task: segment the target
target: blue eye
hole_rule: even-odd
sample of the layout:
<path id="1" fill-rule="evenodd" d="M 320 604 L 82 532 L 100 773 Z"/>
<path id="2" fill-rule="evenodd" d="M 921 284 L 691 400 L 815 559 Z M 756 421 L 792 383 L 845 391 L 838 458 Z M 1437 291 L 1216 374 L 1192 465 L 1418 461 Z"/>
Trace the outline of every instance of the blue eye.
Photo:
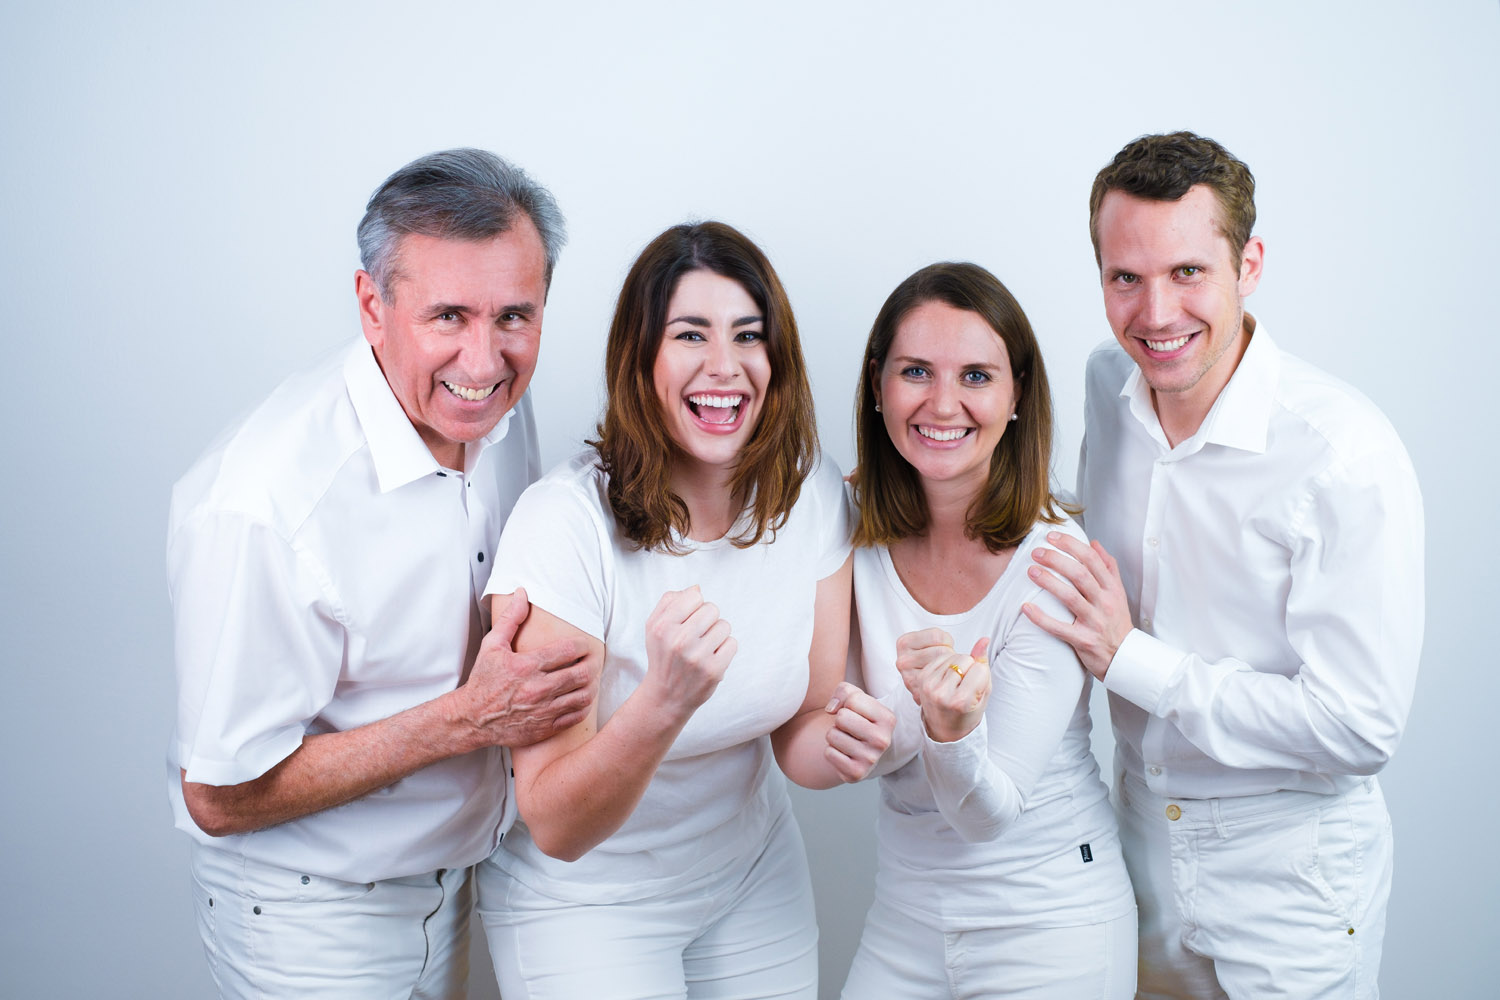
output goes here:
<path id="1" fill-rule="evenodd" d="M 928 370 L 921 366 L 914 365 L 904 368 L 901 372 L 901 376 L 909 378 L 925 378 L 928 374 Z"/>
<path id="2" fill-rule="evenodd" d="M 980 385 L 985 384 L 991 381 L 991 377 L 985 372 L 978 370 L 969 370 L 964 373 L 962 378 L 965 383 L 973 385 Z"/>

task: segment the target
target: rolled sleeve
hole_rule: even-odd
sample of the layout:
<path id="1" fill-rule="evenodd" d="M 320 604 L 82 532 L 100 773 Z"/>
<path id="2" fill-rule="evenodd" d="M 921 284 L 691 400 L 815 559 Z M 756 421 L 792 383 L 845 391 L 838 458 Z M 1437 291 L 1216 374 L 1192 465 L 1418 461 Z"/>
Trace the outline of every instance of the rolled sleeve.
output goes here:
<path id="1" fill-rule="evenodd" d="M 331 699 L 339 677 L 344 649 L 344 631 L 327 599 L 317 567 L 268 526 L 244 515 L 213 513 L 193 519 L 178 532 L 170 551 L 176 658 L 179 687 L 176 757 L 190 781 L 229 786 L 259 778 L 300 746 L 310 724 Z"/>

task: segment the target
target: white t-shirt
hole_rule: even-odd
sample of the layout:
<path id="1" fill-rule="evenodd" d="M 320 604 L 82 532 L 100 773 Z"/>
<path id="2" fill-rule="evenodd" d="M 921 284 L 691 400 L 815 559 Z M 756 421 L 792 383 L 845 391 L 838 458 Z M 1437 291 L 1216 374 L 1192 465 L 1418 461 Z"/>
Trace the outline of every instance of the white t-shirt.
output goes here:
<path id="1" fill-rule="evenodd" d="M 1070 614 L 1026 575 L 1032 552 L 1052 530 L 1083 538 L 1076 524 L 1035 525 L 989 592 L 969 611 L 945 616 L 927 611 L 906 591 L 884 546 L 856 549 L 854 569 L 859 661 L 866 689 L 898 714 L 897 730 L 882 767 L 896 767 L 881 778 L 882 802 L 877 821 L 877 891 L 927 925 L 949 931 L 1014 926 L 1068 926 L 1109 920 L 1129 911 L 1135 902 L 1119 848 L 1116 822 L 1089 745 L 1089 678 L 1068 646 L 1034 626 L 1019 610 L 1024 602 L 1036 603 L 1048 614 L 1068 621 Z M 927 738 L 918 709 L 895 667 L 897 639 L 904 633 L 935 626 L 952 634 L 957 649 L 966 652 L 988 635 L 993 687 L 984 718 L 970 735 L 949 744 Z"/>
<path id="2" fill-rule="evenodd" d="M 1263 794 L 1282 789 L 1329 793 L 1346 791 L 1383 767 L 1399 743 L 1413 699 L 1423 633 L 1423 506 L 1414 469 L 1395 431 L 1375 406 L 1350 386 L 1277 348 L 1263 324 L 1258 324 L 1240 362 L 1195 435 L 1171 447 L 1151 404 L 1150 390 L 1132 360 L 1113 342 L 1093 352 L 1088 363 L 1084 448 L 1079 467 L 1079 491 L 1089 532 L 1117 559 L 1136 628 L 1123 641 L 1106 674 L 1119 759 L 1160 796 L 1199 798 Z"/>
<path id="3" fill-rule="evenodd" d="M 552 470 L 522 496 L 506 526 L 486 593 L 507 593 L 523 585 L 532 603 L 605 643 L 605 657 L 598 700 L 598 721 L 602 728 L 646 674 L 645 624 L 664 592 L 697 584 L 731 626 L 739 648 L 716 692 L 693 715 L 661 764 L 634 813 L 617 832 L 576 862 L 565 863 L 542 854 L 519 821 L 492 858 L 497 865 L 538 891 L 576 902 L 601 903 L 666 894 L 720 868 L 727 860 L 758 851 L 786 800 L 784 783 L 774 767 L 768 734 L 794 715 L 806 697 L 817 582 L 837 571 L 848 556 L 849 516 L 839 472 L 827 459 L 805 482 L 796 505 L 773 541 L 739 549 L 726 538 L 710 542 L 676 539 L 687 551 L 679 555 L 638 549 L 620 534 L 606 497 L 607 480 L 590 449 Z"/>
<path id="4" fill-rule="evenodd" d="M 197 828 L 183 803 L 178 768 L 192 781 L 231 786 L 257 778 L 296 750 L 306 735 L 349 730 L 390 716 L 454 689 L 465 675 L 472 609 L 490 570 L 495 543 L 510 508 L 538 472 L 538 450 L 529 397 L 524 397 L 485 438 L 466 448 L 466 470 L 440 468 L 393 395 L 366 342 L 360 339 L 344 353 L 286 381 L 242 423 L 230 429 L 173 488 L 167 550 L 178 682 L 177 724 L 168 759 L 168 785 L 178 826 L 209 847 L 311 874 L 362 883 L 472 864 L 492 851 L 506 822 L 508 751 L 484 750 L 444 760 L 348 804 L 255 832 L 214 839 Z"/>

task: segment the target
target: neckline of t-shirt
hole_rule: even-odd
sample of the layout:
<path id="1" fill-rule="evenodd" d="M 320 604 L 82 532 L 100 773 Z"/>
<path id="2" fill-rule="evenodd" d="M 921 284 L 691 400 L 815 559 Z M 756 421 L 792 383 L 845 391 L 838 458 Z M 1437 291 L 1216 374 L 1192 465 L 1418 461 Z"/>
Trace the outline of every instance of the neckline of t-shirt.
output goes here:
<path id="1" fill-rule="evenodd" d="M 985 594 L 968 609 L 960 612 L 945 614 L 931 611 L 921 604 L 909 590 L 897 571 L 886 545 L 878 546 L 878 554 L 882 568 L 892 588 L 909 609 L 936 623 L 958 623 L 970 617 L 993 601 L 1016 569 L 1017 564 L 1036 546 L 1035 537 L 1039 530 L 1056 527 L 1037 522 L 1015 550 L 1010 561 Z"/>

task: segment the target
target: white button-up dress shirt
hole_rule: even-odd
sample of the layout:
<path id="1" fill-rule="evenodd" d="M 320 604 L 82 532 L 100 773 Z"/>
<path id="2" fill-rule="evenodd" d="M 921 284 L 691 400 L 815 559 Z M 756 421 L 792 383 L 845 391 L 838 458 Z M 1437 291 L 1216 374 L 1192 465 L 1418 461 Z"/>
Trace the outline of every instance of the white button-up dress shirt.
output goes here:
<path id="1" fill-rule="evenodd" d="M 463 681 L 488 614 L 476 611 L 505 518 L 523 490 L 538 475 L 538 451 L 530 401 L 525 396 L 488 436 L 465 449 L 467 469 L 440 468 L 395 399 L 368 346 L 362 339 L 348 351 L 288 380 L 241 424 L 227 432 L 174 487 L 169 525 L 168 556 L 179 696 L 168 783 L 178 826 L 205 844 L 307 873 L 363 882 L 473 864 L 493 851 L 508 820 L 508 755 L 495 748 L 441 761 L 359 800 L 261 831 L 217 839 L 200 832 L 183 805 L 178 768 L 192 781 L 229 786 L 259 777 L 298 748 L 305 735 L 347 730 L 379 720 L 452 690 Z"/>
<path id="2" fill-rule="evenodd" d="M 1195 798 L 1248 795 L 1283 789 L 1341 792 L 1384 765 L 1399 742 L 1412 699 L 1423 629 L 1423 511 L 1415 474 L 1399 438 L 1383 415 L 1356 390 L 1277 348 L 1260 324 L 1230 381 L 1195 435 L 1171 448 L 1152 406 L 1149 387 L 1128 355 L 1113 342 L 1094 351 L 1088 363 L 1085 437 L 1078 478 L 1087 531 L 1118 560 L 1135 625 L 1105 675 L 1120 762 L 1161 795 Z"/>

